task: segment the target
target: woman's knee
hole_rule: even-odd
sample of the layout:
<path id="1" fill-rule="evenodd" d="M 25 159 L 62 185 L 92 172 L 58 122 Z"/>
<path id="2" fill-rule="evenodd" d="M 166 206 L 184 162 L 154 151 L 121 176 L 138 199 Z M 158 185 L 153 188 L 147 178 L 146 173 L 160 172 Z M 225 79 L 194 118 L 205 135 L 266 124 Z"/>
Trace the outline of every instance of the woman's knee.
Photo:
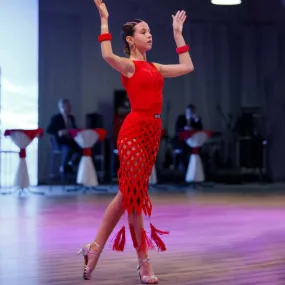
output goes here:
<path id="1" fill-rule="evenodd" d="M 122 191 L 118 191 L 118 192 L 116 196 L 117 199 L 122 200 L 123 200 L 123 196 L 121 192 Z"/>

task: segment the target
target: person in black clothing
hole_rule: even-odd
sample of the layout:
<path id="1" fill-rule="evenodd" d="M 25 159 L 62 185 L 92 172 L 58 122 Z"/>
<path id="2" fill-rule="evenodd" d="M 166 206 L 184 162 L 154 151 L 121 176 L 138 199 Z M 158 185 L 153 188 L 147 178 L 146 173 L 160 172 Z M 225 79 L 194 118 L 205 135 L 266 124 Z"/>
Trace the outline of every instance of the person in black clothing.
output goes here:
<path id="1" fill-rule="evenodd" d="M 77 127 L 76 123 L 75 118 L 71 113 L 71 102 L 67 99 L 60 99 L 58 103 L 59 113 L 53 116 L 52 117 L 50 123 L 47 128 L 47 133 L 53 135 L 53 140 L 54 146 L 62 151 L 63 155 L 62 159 L 63 159 L 60 171 L 66 173 L 73 173 L 74 169 L 77 165 L 80 159 L 81 149 L 74 140 L 69 133 L 69 129 L 76 129 Z"/>
<path id="2" fill-rule="evenodd" d="M 174 148 L 182 150 L 181 151 L 181 156 L 180 156 L 183 163 L 184 168 L 187 169 L 190 153 L 191 155 L 191 148 L 187 145 L 185 141 L 179 141 L 179 133 L 183 131 L 192 130 L 202 130 L 203 128 L 202 122 L 201 118 L 197 115 L 196 111 L 196 107 L 192 104 L 191 104 L 187 106 L 185 110 L 185 114 L 179 115 L 177 119 L 175 128 L 176 132 L 176 135 L 174 141 Z"/>
<path id="3" fill-rule="evenodd" d="M 191 104 L 187 106 L 185 110 L 185 114 L 179 116 L 176 123 L 176 134 L 177 134 L 182 131 L 187 130 L 202 130 L 203 128 L 202 122 L 200 117 L 197 115 L 196 111 L 196 107 L 192 104 Z"/>

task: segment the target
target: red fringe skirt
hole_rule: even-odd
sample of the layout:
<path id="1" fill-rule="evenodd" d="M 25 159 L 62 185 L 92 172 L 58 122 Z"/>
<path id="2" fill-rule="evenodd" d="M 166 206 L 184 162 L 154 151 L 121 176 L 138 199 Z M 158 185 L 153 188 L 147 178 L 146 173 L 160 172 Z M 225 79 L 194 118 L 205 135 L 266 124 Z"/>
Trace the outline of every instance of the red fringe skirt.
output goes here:
<path id="1" fill-rule="evenodd" d="M 122 206 L 124 211 L 126 211 L 130 214 L 135 211 L 138 214 L 143 214 L 150 217 L 152 213 L 152 204 L 148 194 L 149 178 L 155 163 L 161 137 L 162 127 L 162 123 L 160 117 L 156 118 L 155 114 L 143 112 L 131 112 L 126 118 L 121 128 L 118 136 L 117 143 L 120 165 L 118 173 L 119 184 L 119 188 L 123 196 L 123 202 Z M 166 250 L 165 245 L 159 236 L 169 232 L 159 230 L 150 223 L 151 234 L 149 238 L 144 228 L 141 229 L 141 244 L 137 243 L 133 227 L 129 225 L 134 247 L 139 250 L 150 250 L 156 247 L 160 251 Z M 122 227 L 115 237 L 112 250 L 123 251 L 126 242 L 125 233 L 125 227 Z"/>

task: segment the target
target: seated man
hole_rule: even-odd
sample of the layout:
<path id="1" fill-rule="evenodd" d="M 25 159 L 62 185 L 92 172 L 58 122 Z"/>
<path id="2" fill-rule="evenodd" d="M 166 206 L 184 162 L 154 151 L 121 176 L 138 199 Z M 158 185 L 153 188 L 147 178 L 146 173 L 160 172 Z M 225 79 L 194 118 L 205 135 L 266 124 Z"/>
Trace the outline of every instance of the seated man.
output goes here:
<path id="1" fill-rule="evenodd" d="M 50 134 L 54 136 L 54 139 L 57 146 L 63 153 L 63 160 L 60 171 L 64 173 L 74 173 L 74 167 L 76 167 L 80 159 L 81 149 L 70 135 L 68 130 L 77 128 L 75 118 L 71 113 L 71 105 L 69 99 L 60 99 L 58 103 L 58 107 L 60 113 L 52 116 L 50 123 L 46 131 Z"/>
<path id="2" fill-rule="evenodd" d="M 187 106 L 185 110 L 185 114 L 180 115 L 177 120 L 176 123 L 176 135 L 174 141 L 174 148 L 182 150 L 181 151 L 181 158 L 184 166 L 186 170 L 187 169 L 190 153 L 191 155 L 191 148 L 187 145 L 185 141 L 179 141 L 178 138 L 180 132 L 190 130 L 202 130 L 203 128 L 202 122 L 200 117 L 197 115 L 196 111 L 196 107 L 192 104 L 191 104 Z"/>
<path id="3" fill-rule="evenodd" d="M 177 135 L 180 131 L 187 130 L 202 130 L 203 128 L 201 118 L 197 115 L 196 111 L 196 107 L 192 104 L 191 104 L 187 106 L 185 110 L 185 114 L 179 116 L 176 123 L 176 131 Z"/>

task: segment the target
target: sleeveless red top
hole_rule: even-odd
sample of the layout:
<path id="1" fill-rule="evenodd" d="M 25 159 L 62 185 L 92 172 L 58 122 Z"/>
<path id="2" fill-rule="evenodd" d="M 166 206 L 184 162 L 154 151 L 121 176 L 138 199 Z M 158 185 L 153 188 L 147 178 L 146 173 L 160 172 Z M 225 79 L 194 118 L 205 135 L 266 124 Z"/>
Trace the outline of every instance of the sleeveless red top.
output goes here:
<path id="1" fill-rule="evenodd" d="M 162 76 L 154 64 L 144 61 L 133 61 L 135 66 L 135 71 L 134 75 L 130 78 L 121 75 L 122 83 L 127 92 L 131 107 L 132 111 L 145 111 L 152 112 L 155 114 L 160 114 L 162 110 L 162 93 L 164 84 L 164 80 Z"/>

